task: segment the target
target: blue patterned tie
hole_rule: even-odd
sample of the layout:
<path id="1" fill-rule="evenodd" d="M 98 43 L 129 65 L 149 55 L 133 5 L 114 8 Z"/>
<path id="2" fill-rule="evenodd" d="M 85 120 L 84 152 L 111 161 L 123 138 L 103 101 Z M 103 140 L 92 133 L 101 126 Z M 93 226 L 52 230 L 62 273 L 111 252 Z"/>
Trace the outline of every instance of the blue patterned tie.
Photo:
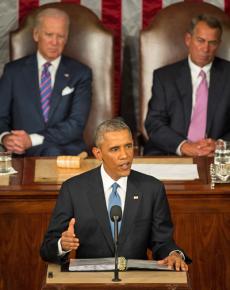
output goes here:
<path id="1" fill-rule="evenodd" d="M 50 106 L 50 99 L 52 91 L 51 82 L 51 76 L 49 70 L 49 66 L 52 65 L 48 62 L 43 65 L 43 68 L 41 76 L 40 88 L 41 104 L 42 111 L 45 123 L 46 122 L 48 121 L 48 117 Z"/>
<path id="2" fill-rule="evenodd" d="M 112 187 L 112 191 L 109 197 L 108 206 L 108 212 L 110 217 L 110 211 L 112 206 L 117 205 L 121 207 L 121 201 L 118 191 L 117 193 L 117 188 L 120 186 L 116 183 L 113 183 Z M 114 239 L 114 222 L 110 220 L 111 229 L 113 237 Z M 118 221 L 118 232 L 119 234 L 121 224 L 121 220 L 119 223 Z"/>

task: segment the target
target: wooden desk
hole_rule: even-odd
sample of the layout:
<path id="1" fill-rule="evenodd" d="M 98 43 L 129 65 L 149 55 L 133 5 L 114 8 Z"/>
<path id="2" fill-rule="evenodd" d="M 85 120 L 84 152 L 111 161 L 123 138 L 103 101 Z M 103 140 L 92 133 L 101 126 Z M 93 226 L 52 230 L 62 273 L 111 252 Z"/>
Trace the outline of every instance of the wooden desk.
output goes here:
<path id="1" fill-rule="evenodd" d="M 52 264 L 49 264 L 48 267 L 46 279 L 45 284 L 42 288 L 42 290 L 79 290 L 83 289 L 87 290 L 98 289 L 102 290 L 115 289 L 124 289 L 128 290 L 139 289 L 143 290 L 147 289 L 170 290 L 170 289 L 175 290 L 187 290 L 191 289 L 189 285 L 187 277 L 187 273 L 183 272 L 175 272 L 153 271 L 138 271 L 120 272 L 119 275 L 121 282 L 112 282 L 113 272 L 60 272 L 60 266 Z M 48 272 L 52 272 L 52 278 L 49 278 Z"/>
<path id="2" fill-rule="evenodd" d="M 194 260 L 190 269 L 191 287 L 196 290 L 230 290 L 230 281 L 229 277 L 230 271 L 230 253 L 229 249 L 230 241 L 230 185 L 216 185 L 215 190 L 210 189 L 208 169 L 210 160 L 205 158 L 194 160 L 198 165 L 200 179 L 192 181 L 164 181 L 171 209 L 175 229 L 174 236 L 176 241 L 188 254 Z M 0 284 L 3 284 L 2 289 L 7 290 L 41 290 L 42 280 L 45 274 L 45 264 L 39 257 L 40 246 L 49 221 L 50 215 L 54 206 L 60 186 L 59 182 L 34 182 L 36 158 L 14 159 L 14 168 L 18 170 L 18 174 L 11 176 L 8 185 L 0 185 L 0 247 L 1 251 L 0 258 Z"/>

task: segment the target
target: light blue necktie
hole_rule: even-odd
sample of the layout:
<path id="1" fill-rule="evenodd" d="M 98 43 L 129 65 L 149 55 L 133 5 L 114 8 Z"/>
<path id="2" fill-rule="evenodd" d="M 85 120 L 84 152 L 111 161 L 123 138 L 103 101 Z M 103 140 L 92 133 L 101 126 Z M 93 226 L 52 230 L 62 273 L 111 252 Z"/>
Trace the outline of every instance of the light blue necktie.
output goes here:
<path id="1" fill-rule="evenodd" d="M 50 106 L 50 100 L 52 91 L 51 82 L 51 75 L 49 71 L 49 66 L 52 64 L 48 62 L 43 65 L 43 68 L 41 76 L 40 90 L 41 104 L 44 121 L 46 122 L 48 121 L 48 117 Z"/>
<path id="2" fill-rule="evenodd" d="M 113 183 L 112 187 L 112 191 L 109 197 L 108 205 L 108 209 L 109 219 L 110 217 L 110 211 L 112 207 L 112 206 L 116 205 L 121 207 L 121 200 L 118 192 L 117 189 L 120 186 L 116 183 Z M 110 220 L 111 229 L 113 237 L 114 239 L 114 222 Z M 118 232 L 119 234 L 121 224 L 121 220 L 119 223 L 118 221 Z"/>

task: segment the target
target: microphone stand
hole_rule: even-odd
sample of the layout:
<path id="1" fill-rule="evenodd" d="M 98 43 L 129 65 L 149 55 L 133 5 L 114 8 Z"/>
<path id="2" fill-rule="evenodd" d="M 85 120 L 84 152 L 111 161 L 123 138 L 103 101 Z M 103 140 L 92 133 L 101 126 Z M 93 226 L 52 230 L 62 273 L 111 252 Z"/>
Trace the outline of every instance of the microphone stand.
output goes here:
<path id="1" fill-rule="evenodd" d="M 121 281 L 120 277 L 119 279 L 118 261 L 118 220 L 120 220 L 120 217 L 118 216 L 114 216 L 114 239 L 115 255 L 115 261 L 114 278 L 113 277 L 112 281 L 117 282 Z"/>

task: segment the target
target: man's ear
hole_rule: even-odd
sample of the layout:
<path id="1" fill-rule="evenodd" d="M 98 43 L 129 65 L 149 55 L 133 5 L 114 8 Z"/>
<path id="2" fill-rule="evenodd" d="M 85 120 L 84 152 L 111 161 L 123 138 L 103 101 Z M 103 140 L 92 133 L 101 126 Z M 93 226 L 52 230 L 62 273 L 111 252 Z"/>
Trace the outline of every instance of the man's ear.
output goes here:
<path id="1" fill-rule="evenodd" d="M 34 28 L 33 31 L 33 38 L 35 42 L 38 42 L 38 29 Z"/>
<path id="2" fill-rule="evenodd" d="M 185 34 L 184 41 L 187 47 L 189 47 L 191 40 L 192 35 L 188 32 Z"/>
<path id="3" fill-rule="evenodd" d="M 102 156 L 100 148 L 96 147 L 93 147 L 92 150 L 92 152 L 96 159 L 100 160 L 101 162 L 102 160 Z"/>

